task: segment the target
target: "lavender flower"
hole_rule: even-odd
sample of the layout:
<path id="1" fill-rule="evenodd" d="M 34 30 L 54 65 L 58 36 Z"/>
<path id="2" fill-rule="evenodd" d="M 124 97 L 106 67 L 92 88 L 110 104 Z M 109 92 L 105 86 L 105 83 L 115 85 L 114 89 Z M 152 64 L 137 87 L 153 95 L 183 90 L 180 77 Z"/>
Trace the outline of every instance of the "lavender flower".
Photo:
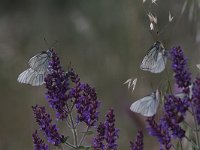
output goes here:
<path id="1" fill-rule="evenodd" d="M 193 84 L 192 89 L 192 102 L 194 109 L 194 114 L 197 120 L 197 123 L 200 124 L 200 78 L 197 78 Z"/>
<path id="2" fill-rule="evenodd" d="M 34 146 L 34 150 L 48 150 L 48 145 L 46 145 L 42 139 L 40 139 L 38 135 L 37 130 L 32 134 Z"/>
<path id="3" fill-rule="evenodd" d="M 116 142 L 119 136 L 118 135 L 119 129 L 116 129 L 115 126 L 115 118 L 114 111 L 113 109 L 109 109 L 109 110 L 106 116 L 106 120 L 104 124 L 105 126 L 105 138 L 106 142 L 105 149 L 113 150 L 111 149 L 116 150 L 117 148 L 117 144 Z"/>
<path id="4" fill-rule="evenodd" d="M 167 95 L 169 96 L 165 96 L 164 111 L 165 115 L 169 116 L 169 118 L 171 118 L 174 122 L 179 123 L 183 121 L 184 119 L 185 114 L 188 109 L 189 105 L 190 105 L 190 101 L 189 101 L 188 97 L 183 97 L 185 98 L 181 99 L 178 97 L 171 95 Z"/>
<path id="5" fill-rule="evenodd" d="M 97 129 L 97 136 L 94 138 L 92 147 L 93 147 L 94 150 L 100 150 L 98 149 L 104 150 L 105 145 L 104 144 L 103 142 L 105 138 L 104 135 L 105 137 L 105 125 L 102 123 L 100 123 Z"/>
<path id="6" fill-rule="evenodd" d="M 142 131 L 139 130 L 137 134 L 136 140 L 135 143 L 131 142 L 130 141 L 131 146 L 131 150 L 143 150 L 143 135 Z"/>
<path id="7" fill-rule="evenodd" d="M 71 88 L 69 93 L 70 97 L 75 99 L 74 103 L 78 103 L 80 96 L 81 98 L 81 93 L 85 85 L 84 84 L 80 82 L 80 78 L 74 71 L 72 67 L 70 70 L 69 68 L 68 75 L 69 73 L 69 77 L 71 80 L 73 84 L 74 82 L 75 86 L 76 87 Z"/>
<path id="8" fill-rule="evenodd" d="M 188 69 L 187 64 L 187 60 L 184 55 L 183 50 L 179 47 L 174 47 L 171 51 L 172 67 L 173 70 L 175 74 L 174 73 L 175 80 L 176 78 L 176 82 L 178 86 L 178 87 L 183 88 L 185 93 L 189 93 L 189 85 L 191 85 L 191 74 Z"/>
<path id="9" fill-rule="evenodd" d="M 43 131 L 45 136 L 47 137 L 48 141 L 49 142 L 56 146 L 60 144 L 62 140 L 62 136 L 60 134 L 59 136 L 58 130 L 55 124 L 52 125 L 51 123 L 52 121 L 49 114 L 46 113 L 45 108 L 46 107 L 39 107 L 37 104 L 34 108 L 34 106 L 32 107 L 36 120 L 37 121 L 39 125 L 41 130 Z"/>
<path id="10" fill-rule="evenodd" d="M 47 99 L 49 102 L 51 107 L 56 110 L 56 117 L 63 120 L 63 119 L 67 118 L 68 112 L 65 108 L 66 103 L 69 98 L 67 91 L 69 90 L 69 83 L 68 74 L 63 71 L 61 66 L 60 63 L 59 58 L 53 50 L 51 50 L 51 62 L 50 60 L 49 65 L 48 72 L 49 72 L 45 78 L 46 88 L 47 90 L 46 95 Z"/>
<path id="11" fill-rule="evenodd" d="M 96 93 L 94 88 L 92 88 L 87 84 L 86 83 L 83 89 L 83 92 L 81 96 L 78 100 L 76 104 L 76 105 L 78 116 L 77 116 L 79 121 L 81 121 L 85 122 L 88 126 L 92 126 L 96 125 L 97 119 L 98 121 L 98 116 L 99 112 L 97 110 L 99 106 L 99 101 L 97 99 Z"/>
<path id="12" fill-rule="evenodd" d="M 180 140 L 185 136 L 185 132 L 180 126 L 177 122 L 176 124 L 176 120 L 174 120 L 168 116 L 166 115 L 165 115 L 160 119 L 160 123 L 162 130 L 163 130 L 167 131 L 170 136 L 175 138 L 179 138 Z"/>
<path id="13" fill-rule="evenodd" d="M 88 84 L 84 84 L 80 82 L 80 79 L 77 74 L 76 75 L 72 69 L 69 72 L 70 77 L 72 82 L 75 83 L 75 87 L 70 90 L 70 94 L 75 100 L 74 102 L 76 106 L 77 112 L 77 120 L 81 122 L 83 121 L 84 122 L 90 127 L 96 125 L 96 123 L 98 120 L 98 116 L 99 112 L 97 110 L 99 106 L 100 102 L 98 101 L 95 89 L 90 87 Z"/>
<path id="14" fill-rule="evenodd" d="M 162 128 L 162 125 L 161 124 L 157 124 L 154 119 L 154 117 L 151 117 L 147 118 L 147 120 L 148 124 L 147 129 L 149 133 L 149 135 L 157 137 L 158 140 L 160 144 L 161 150 L 164 146 L 166 150 L 169 150 L 171 147 L 171 137 L 169 132 L 167 131 L 169 130 L 164 130 L 167 128 Z"/>

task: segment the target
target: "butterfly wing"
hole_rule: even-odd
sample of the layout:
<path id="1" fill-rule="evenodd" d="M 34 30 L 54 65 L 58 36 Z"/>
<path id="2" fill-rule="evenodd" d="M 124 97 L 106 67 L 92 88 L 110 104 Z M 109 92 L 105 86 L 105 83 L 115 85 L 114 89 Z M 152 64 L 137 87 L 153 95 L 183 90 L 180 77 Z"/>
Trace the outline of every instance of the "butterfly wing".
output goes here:
<path id="1" fill-rule="evenodd" d="M 155 93 L 151 94 L 153 95 L 147 96 L 145 97 L 139 100 L 138 100 L 132 104 L 130 108 L 131 110 L 132 111 L 138 113 L 139 113 L 144 116 L 149 117 L 153 116 L 156 112 L 158 107 L 159 101 L 159 99 L 156 99 Z"/>
<path id="2" fill-rule="evenodd" d="M 158 73 L 162 72 L 165 68 L 166 63 L 167 59 L 168 58 L 164 55 L 163 54 L 162 52 L 159 52 L 157 58 L 155 62 L 155 65 L 150 69 L 152 70 L 148 70 L 153 73 Z"/>
<path id="3" fill-rule="evenodd" d="M 162 72 L 165 68 L 166 61 L 167 59 L 167 55 L 165 55 L 165 51 L 161 43 L 157 41 L 158 42 L 154 43 L 148 51 L 147 55 L 144 58 L 140 66 L 140 69 L 147 71 L 149 71 L 153 73 L 158 73 Z"/>
<path id="4" fill-rule="evenodd" d="M 140 66 L 140 69 L 147 71 L 153 70 L 151 69 L 156 65 L 155 56 L 156 54 L 157 56 L 157 48 L 155 47 L 153 47 L 144 58 Z"/>
<path id="5" fill-rule="evenodd" d="M 43 84 L 44 83 L 44 79 L 46 75 L 46 73 L 39 73 L 35 71 L 31 68 L 30 68 L 26 70 L 19 75 L 17 81 L 21 83 L 29 84 L 33 86 L 38 86 Z"/>
<path id="6" fill-rule="evenodd" d="M 49 62 L 50 58 L 48 52 L 42 52 L 34 56 L 29 60 L 29 64 L 30 68 L 31 68 L 37 72 L 39 73 L 43 73 L 46 72 Z"/>

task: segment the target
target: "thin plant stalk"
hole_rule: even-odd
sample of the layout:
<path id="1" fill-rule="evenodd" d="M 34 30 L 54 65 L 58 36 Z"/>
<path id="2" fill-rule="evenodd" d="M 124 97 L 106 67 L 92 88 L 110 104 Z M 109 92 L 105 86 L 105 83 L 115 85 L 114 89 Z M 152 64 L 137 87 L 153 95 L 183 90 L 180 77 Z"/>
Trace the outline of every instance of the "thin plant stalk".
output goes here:
<path id="1" fill-rule="evenodd" d="M 197 147 L 197 146 L 189 137 L 185 136 L 184 138 L 190 143 L 191 143 L 194 148 L 198 150 L 200 149 Z"/>
<path id="2" fill-rule="evenodd" d="M 66 105 L 67 109 L 69 112 L 69 119 L 71 123 L 71 127 L 74 139 L 74 144 L 77 149 L 78 147 L 78 138 L 76 129 L 73 118 L 72 117 L 71 111 L 69 109 L 68 105 Z"/>
<path id="3" fill-rule="evenodd" d="M 69 146 L 68 147 L 76 149 L 77 148 L 73 145 L 67 142 L 65 142 L 65 145 Z"/>
<path id="4" fill-rule="evenodd" d="M 183 148 L 182 141 L 180 139 L 179 141 L 181 149 L 182 150 L 183 150 Z"/>
<path id="5" fill-rule="evenodd" d="M 87 134 L 87 132 L 88 132 L 90 127 L 88 125 L 85 133 L 84 131 L 84 133 L 80 141 L 79 146 L 79 148 L 82 144 Z"/>
<path id="6" fill-rule="evenodd" d="M 192 109 L 194 121 L 195 131 L 196 129 L 195 134 L 197 146 L 198 150 L 200 145 L 199 142 L 199 136 L 197 130 L 198 132 L 198 126 L 196 118 L 194 111 L 194 109 L 192 105 Z"/>

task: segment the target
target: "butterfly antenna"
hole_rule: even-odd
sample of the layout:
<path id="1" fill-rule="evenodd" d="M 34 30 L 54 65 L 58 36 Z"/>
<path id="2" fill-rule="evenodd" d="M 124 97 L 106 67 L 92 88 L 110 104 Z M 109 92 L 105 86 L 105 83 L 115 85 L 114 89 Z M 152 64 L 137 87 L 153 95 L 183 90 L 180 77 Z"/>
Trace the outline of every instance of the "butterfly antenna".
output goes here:
<path id="1" fill-rule="evenodd" d="M 54 47 L 58 42 L 58 40 L 57 40 L 53 43 L 52 43 L 50 47 Z"/>
<path id="2" fill-rule="evenodd" d="M 57 40 L 49 46 L 49 44 L 46 38 L 44 36 L 44 41 L 47 48 L 50 49 L 55 46 L 58 42 L 58 40 Z"/>
<path id="3" fill-rule="evenodd" d="M 45 44 L 47 48 L 49 44 L 48 43 L 46 37 L 43 38 L 45 39 L 43 39 L 45 43 Z"/>
<path id="4" fill-rule="evenodd" d="M 68 65 L 68 69 L 69 71 L 72 67 L 72 65 L 71 60 Z"/>

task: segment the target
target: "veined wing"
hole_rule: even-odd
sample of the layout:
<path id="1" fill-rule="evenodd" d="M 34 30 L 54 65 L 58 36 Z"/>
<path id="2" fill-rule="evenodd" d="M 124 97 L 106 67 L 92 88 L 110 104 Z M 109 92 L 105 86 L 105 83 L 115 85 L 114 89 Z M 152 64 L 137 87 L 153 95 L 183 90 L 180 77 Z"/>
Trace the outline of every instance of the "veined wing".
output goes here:
<path id="1" fill-rule="evenodd" d="M 134 112 L 139 113 L 144 116 L 149 117 L 154 116 L 152 115 L 156 114 L 159 103 L 159 98 L 157 97 L 157 93 L 153 92 L 155 93 L 152 93 L 152 95 L 148 96 L 145 97 L 139 100 L 138 100 L 131 105 L 130 110 Z"/>
<path id="2" fill-rule="evenodd" d="M 140 69 L 147 71 L 153 70 L 152 69 L 156 64 L 155 56 L 158 54 L 158 49 L 155 47 L 153 47 L 144 58 L 140 66 Z"/>
<path id="3" fill-rule="evenodd" d="M 148 51 L 147 55 L 144 58 L 140 66 L 140 69 L 147 71 L 149 71 L 153 73 L 158 73 L 162 72 L 165 68 L 166 61 L 167 59 L 167 55 L 165 55 L 165 50 L 162 45 L 158 40 L 156 43 L 154 43 Z"/>
<path id="4" fill-rule="evenodd" d="M 17 81 L 21 83 L 29 84 L 33 86 L 38 86 L 43 84 L 44 83 L 44 79 L 46 75 L 46 73 L 39 73 L 35 71 L 31 68 L 30 68 L 26 70 L 19 75 Z"/>
<path id="5" fill-rule="evenodd" d="M 153 66 L 152 67 L 149 71 L 153 73 L 158 73 L 162 72 L 165 68 L 166 63 L 167 59 L 167 56 L 162 53 L 164 52 L 158 52 L 157 60 L 155 61 L 155 65 Z"/>
<path id="6" fill-rule="evenodd" d="M 45 51 L 47 52 L 42 52 L 32 57 L 29 61 L 30 68 L 31 68 L 37 72 L 40 73 L 45 73 L 47 69 L 49 62 L 50 58 L 49 53 L 51 52 Z"/>

